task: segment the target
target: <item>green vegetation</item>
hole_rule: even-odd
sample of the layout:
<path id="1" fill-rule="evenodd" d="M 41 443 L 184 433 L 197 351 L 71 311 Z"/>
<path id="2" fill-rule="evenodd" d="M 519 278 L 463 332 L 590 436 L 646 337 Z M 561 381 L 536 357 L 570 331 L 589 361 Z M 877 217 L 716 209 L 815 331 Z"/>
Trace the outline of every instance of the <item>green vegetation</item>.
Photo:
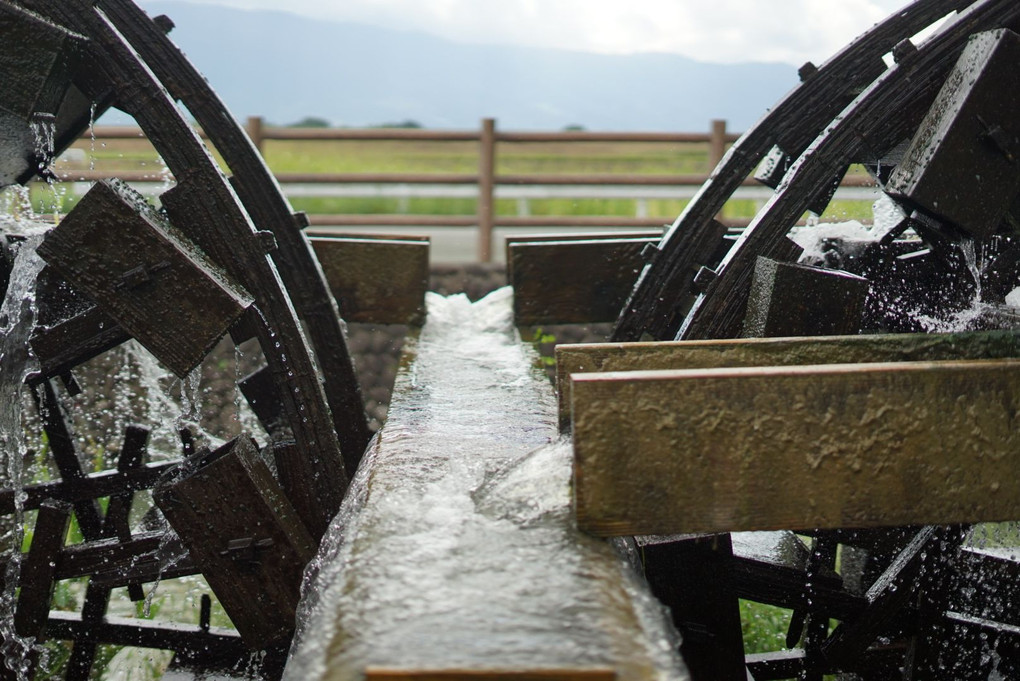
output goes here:
<path id="1" fill-rule="evenodd" d="M 710 172 L 707 143 L 597 142 L 528 142 L 500 143 L 497 148 L 496 171 L 498 175 L 612 175 L 631 176 L 698 175 Z M 478 145 L 474 142 L 339 140 L 266 140 L 262 150 L 268 166 L 276 173 L 354 173 L 475 174 L 478 170 Z M 559 199 L 497 200 L 494 207 L 498 216 L 631 216 L 642 214 L 669 223 L 685 208 L 684 199 Z M 448 197 L 412 198 L 354 197 L 350 198 L 304 197 L 292 199 L 295 209 L 310 213 L 472 215 L 476 212 L 476 199 Z M 75 145 L 81 150 L 74 162 L 60 163 L 64 169 L 90 168 L 113 174 L 125 171 L 150 172 L 154 181 L 166 179 L 166 169 L 146 140 L 84 140 Z M 40 186 L 33 191 L 34 206 L 48 213 L 56 201 L 61 212 L 69 211 L 77 197 L 67 188 L 54 189 Z M 821 220 L 871 219 L 871 204 L 866 201 L 834 201 Z M 741 200 L 730 202 L 723 210 L 724 219 L 751 219 L 761 207 L 762 201 Z M 318 117 L 308 117 L 288 127 L 326 127 L 328 122 Z M 386 125 L 393 128 L 418 128 L 419 123 L 411 120 Z"/>

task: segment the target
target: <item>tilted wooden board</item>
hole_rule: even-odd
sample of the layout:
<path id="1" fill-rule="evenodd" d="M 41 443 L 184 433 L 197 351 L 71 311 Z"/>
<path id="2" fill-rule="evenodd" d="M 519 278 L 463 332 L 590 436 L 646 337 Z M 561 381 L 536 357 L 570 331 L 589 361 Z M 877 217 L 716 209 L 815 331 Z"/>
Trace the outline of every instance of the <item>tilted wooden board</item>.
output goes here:
<path id="1" fill-rule="evenodd" d="M 987 522 L 1020 518 L 1020 361 L 934 362 L 583 374 L 574 375 L 573 394 L 575 503 L 580 528 L 602 536 Z"/>
<path id="2" fill-rule="evenodd" d="M 905 334 L 746 339 L 640 343 L 566 344 L 556 347 L 556 380 L 559 403 L 559 417 L 561 430 L 570 426 L 571 374 L 620 371 L 804 365 L 818 364 L 1020 358 L 1020 334 L 1008 331 L 992 331 L 949 334 Z"/>

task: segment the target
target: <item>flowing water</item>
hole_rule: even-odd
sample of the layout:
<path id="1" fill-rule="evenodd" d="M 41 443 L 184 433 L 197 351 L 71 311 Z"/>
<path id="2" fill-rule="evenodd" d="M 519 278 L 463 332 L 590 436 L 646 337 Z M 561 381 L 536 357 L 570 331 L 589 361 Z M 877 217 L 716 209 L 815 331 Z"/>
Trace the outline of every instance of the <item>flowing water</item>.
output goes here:
<path id="1" fill-rule="evenodd" d="M 436 669 L 615 667 L 623 679 L 684 679 L 672 650 L 675 644 L 660 606 L 640 588 L 626 561 L 607 543 L 579 533 L 572 519 L 570 482 L 572 450 L 569 441 L 557 439 L 553 394 L 528 347 L 521 344 L 513 327 L 510 289 L 503 289 L 472 305 L 462 295 L 449 298 L 428 294 L 428 321 L 413 348 L 414 360 L 400 370 L 387 424 L 370 447 L 343 506 L 306 575 L 297 639 L 285 679 L 319 679 L 329 670 L 330 677 L 358 679 L 366 666 Z"/>

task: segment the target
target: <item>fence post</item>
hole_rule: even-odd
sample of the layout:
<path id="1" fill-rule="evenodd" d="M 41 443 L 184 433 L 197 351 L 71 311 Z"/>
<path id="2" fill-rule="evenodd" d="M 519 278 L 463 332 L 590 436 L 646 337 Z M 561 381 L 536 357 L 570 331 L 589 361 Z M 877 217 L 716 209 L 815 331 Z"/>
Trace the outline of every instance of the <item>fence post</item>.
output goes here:
<path id="1" fill-rule="evenodd" d="M 479 152 L 478 189 L 478 204 L 477 208 L 478 226 L 478 247 L 479 261 L 485 263 L 490 262 L 492 257 L 492 235 L 494 223 L 494 209 L 495 139 L 495 121 L 491 118 L 483 118 L 482 123 Z"/>
<path id="2" fill-rule="evenodd" d="M 726 145 L 727 124 L 726 120 L 714 119 L 711 123 L 709 154 L 709 166 L 710 173 L 717 166 L 724 156 Z"/>
<path id="3" fill-rule="evenodd" d="M 246 130 L 249 137 L 261 155 L 263 152 L 263 118 L 260 116 L 249 116 L 247 119 Z"/>

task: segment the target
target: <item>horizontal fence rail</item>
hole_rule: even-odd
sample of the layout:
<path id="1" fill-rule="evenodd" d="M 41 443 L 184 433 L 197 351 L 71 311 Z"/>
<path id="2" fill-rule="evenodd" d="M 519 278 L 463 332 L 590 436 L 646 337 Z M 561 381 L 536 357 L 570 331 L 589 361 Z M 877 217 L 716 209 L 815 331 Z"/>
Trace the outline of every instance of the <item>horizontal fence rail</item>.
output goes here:
<path id="1" fill-rule="evenodd" d="M 498 132 L 494 119 L 483 119 L 478 130 L 437 130 L 410 128 L 347 129 L 343 128 L 295 128 L 267 126 L 261 117 L 249 117 L 245 127 L 254 145 L 263 153 L 269 141 L 308 141 L 468 142 L 477 144 L 478 169 L 475 173 L 350 172 L 338 173 L 279 172 L 275 176 L 288 197 L 375 197 L 404 199 L 433 197 L 475 199 L 478 211 L 473 215 L 391 214 L 308 214 L 308 224 L 313 227 L 456 227 L 477 229 L 478 261 L 489 262 L 492 258 L 493 231 L 497 228 L 586 227 L 644 228 L 666 226 L 664 217 L 647 215 L 647 200 L 689 200 L 709 177 L 708 173 L 667 174 L 546 173 L 516 174 L 495 172 L 499 143 L 647 143 L 708 145 L 708 167 L 713 169 L 739 135 L 727 131 L 726 121 L 714 120 L 706 133 L 674 132 L 595 132 L 576 130 L 553 132 Z M 558 198 L 585 199 L 633 199 L 636 206 L 635 215 L 530 215 L 529 200 Z M 160 172 L 85 170 L 59 170 L 56 177 L 63 182 L 86 183 L 115 176 L 131 183 L 156 185 L 172 183 L 172 177 Z M 851 200 L 874 199 L 875 186 L 869 177 L 848 175 L 841 185 L 838 197 Z M 140 129 L 129 126 L 95 126 L 86 142 L 142 140 Z M 772 195 L 772 190 L 748 178 L 733 198 L 764 202 Z M 517 200 L 517 215 L 497 215 L 494 206 L 497 199 Z M 733 227 L 745 226 L 747 220 L 722 220 Z M 74 192 L 81 194 L 88 187 L 74 186 Z"/>

